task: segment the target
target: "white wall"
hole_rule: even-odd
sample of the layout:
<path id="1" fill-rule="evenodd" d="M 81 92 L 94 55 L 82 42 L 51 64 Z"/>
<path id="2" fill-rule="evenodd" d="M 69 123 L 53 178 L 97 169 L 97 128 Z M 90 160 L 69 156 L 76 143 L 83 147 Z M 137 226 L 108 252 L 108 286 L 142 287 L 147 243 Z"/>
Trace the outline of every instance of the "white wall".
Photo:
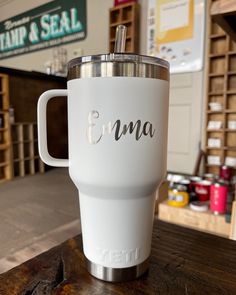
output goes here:
<path id="1" fill-rule="evenodd" d="M 174 75 L 171 76 L 170 103 L 169 130 L 168 159 L 168 170 L 177 172 L 192 173 L 199 149 L 199 143 L 201 140 L 201 129 L 203 114 L 203 71 L 200 72 Z M 80 48 L 83 50 L 83 54 L 95 54 L 108 52 L 109 20 L 109 10 L 113 5 L 114 0 L 87 0 L 87 37 L 85 40 L 64 46 L 68 51 L 68 59 L 73 58 L 73 50 Z M 3 66 L 31 70 L 44 71 L 44 65 L 45 61 L 52 59 L 52 49 L 45 50 L 4 60 L 0 60 L 0 65 Z M 0 21 L 28 10 L 50 1 L 42 0 L 35 0 L 31 1 L 25 0 L 7 0 L 7 5 L 0 7 Z M 138 0 L 141 6 L 140 37 L 140 53 L 146 54 L 147 24 L 147 14 L 148 0 Z"/>

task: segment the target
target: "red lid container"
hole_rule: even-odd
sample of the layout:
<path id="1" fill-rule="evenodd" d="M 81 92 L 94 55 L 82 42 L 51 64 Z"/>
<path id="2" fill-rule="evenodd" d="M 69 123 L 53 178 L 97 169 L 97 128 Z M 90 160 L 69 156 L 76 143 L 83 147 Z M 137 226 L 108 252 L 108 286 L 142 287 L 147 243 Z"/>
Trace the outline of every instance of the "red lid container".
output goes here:
<path id="1" fill-rule="evenodd" d="M 206 180 L 202 180 L 204 181 L 197 182 L 195 185 L 195 191 L 200 202 L 201 201 L 208 201 L 209 199 L 210 190 L 211 182 Z"/>
<path id="2" fill-rule="evenodd" d="M 232 176 L 232 168 L 225 165 L 224 165 L 220 167 L 220 178 L 226 180 L 226 181 L 230 181 L 230 180 Z"/>

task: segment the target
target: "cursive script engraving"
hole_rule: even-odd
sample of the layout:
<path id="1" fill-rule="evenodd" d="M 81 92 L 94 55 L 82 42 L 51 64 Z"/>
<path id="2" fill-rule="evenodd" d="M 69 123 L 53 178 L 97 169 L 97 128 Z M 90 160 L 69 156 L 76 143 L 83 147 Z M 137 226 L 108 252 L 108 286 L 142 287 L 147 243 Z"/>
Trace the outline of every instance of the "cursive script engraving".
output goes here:
<path id="1" fill-rule="evenodd" d="M 112 134 L 112 133 L 114 129 L 114 137 L 116 141 L 120 140 L 120 138 L 128 133 L 130 134 L 134 133 L 135 137 L 137 141 L 143 136 L 148 136 L 153 137 L 155 133 L 155 129 L 154 129 L 152 124 L 148 121 L 146 121 L 143 125 L 141 120 L 137 120 L 135 123 L 131 121 L 129 124 L 122 124 L 121 120 L 117 119 L 113 125 L 112 122 L 108 122 L 107 124 L 103 124 L 99 133 L 95 136 L 94 128 L 96 127 L 96 120 L 98 120 L 100 115 L 98 111 L 92 110 L 94 111 L 89 112 L 88 117 L 87 139 L 90 144 L 97 144 L 102 138 L 105 134 Z"/>

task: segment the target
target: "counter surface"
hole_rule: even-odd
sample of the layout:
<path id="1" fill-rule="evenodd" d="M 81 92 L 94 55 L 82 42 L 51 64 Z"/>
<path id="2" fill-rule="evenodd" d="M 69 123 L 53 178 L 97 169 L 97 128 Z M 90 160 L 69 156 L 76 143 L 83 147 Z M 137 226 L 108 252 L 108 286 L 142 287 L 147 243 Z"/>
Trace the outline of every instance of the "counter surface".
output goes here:
<path id="1" fill-rule="evenodd" d="M 169 224 L 161 221 L 155 220 L 149 271 L 144 276 L 137 280 L 129 282 L 112 284 L 99 281 L 88 274 L 85 268 L 85 263 L 82 251 L 82 242 L 81 235 L 71 239 L 60 245 L 40 255 L 5 273 L 0 276 L 0 295 L 33 295 L 40 294 L 65 295 L 90 294 L 97 295 L 112 294 L 117 295 L 124 294 L 128 295 L 151 294 L 195 294 L 199 295 L 204 294 L 236 294 L 236 242 L 231 240 Z"/>

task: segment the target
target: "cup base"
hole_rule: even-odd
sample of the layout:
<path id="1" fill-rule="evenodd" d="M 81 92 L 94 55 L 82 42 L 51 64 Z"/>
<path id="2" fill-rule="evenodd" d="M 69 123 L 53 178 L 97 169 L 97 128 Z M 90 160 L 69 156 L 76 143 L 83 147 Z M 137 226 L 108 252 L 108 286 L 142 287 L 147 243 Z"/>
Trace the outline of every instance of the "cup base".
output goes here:
<path id="1" fill-rule="evenodd" d="M 131 267 L 123 268 L 117 268 L 105 267 L 101 265 L 92 262 L 85 257 L 86 261 L 86 266 L 89 273 L 93 276 L 101 280 L 109 282 L 121 282 L 128 281 L 136 279 L 146 272 L 148 269 L 149 263 L 149 259 L 147 259 L 143 262 L 140 264 Z"/>

